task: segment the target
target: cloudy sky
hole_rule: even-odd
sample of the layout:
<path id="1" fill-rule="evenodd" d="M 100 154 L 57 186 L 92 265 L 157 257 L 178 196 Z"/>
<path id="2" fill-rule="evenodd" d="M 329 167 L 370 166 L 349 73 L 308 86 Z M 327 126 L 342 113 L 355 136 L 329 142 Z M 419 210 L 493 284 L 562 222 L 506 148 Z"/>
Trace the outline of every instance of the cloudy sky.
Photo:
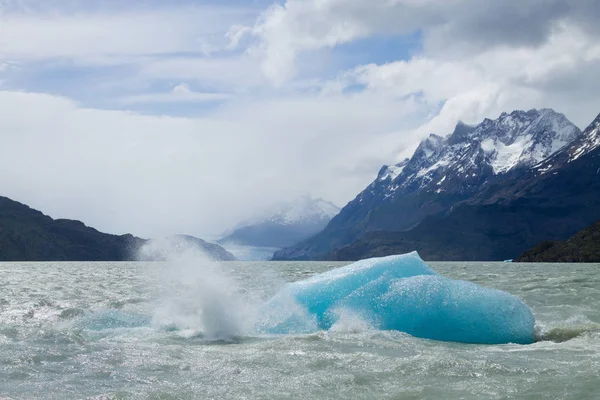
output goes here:
<path id="1" fill-rule="evenodd" d="M 410 154 L 420 139 L 431 132 L 447 135 L 459 119 L 471 123 L 515 109 L 553 107 L 584 128 L 600 111 L 600 1 L 591 0 L 289 0 L 276 3 L 260 0 L 129 0 L 0 0 L 0 194 L 26 203 L 54 217 L 76 218 L 103 231 L 151 236 L 180 232 L 206 236 L 222 231 L 266 205 L 309 192 L 343 206 L 373 179 L 381 165 L 393 163 Z"/>

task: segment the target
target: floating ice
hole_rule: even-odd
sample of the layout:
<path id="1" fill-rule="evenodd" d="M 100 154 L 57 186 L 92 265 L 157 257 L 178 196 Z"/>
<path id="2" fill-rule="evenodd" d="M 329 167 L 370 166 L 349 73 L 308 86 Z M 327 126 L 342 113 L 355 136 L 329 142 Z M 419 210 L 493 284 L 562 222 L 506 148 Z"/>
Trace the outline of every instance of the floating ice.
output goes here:
<path id="1" fill-rule="evenodd" d="M 502 291 L 485 288 L 469 282 L 452 280 L 439 275 L 425 264 L 414 251 L 409 254 L 364 260 L 342 268 L 332 270 L 303 281 L 288 284 L 263 306 L 258 327 L 259 331 L 277 334 L 310 332 L 321 329 L 330 329 L 343 313 L 350 313 L 357 316 L 377 329 L 402 331 L 417 337 L 446 341 L 487 344 L 515 343 L 528 344 L 533 342 L 535 319 L 529 307 L 517 297 Z"/>

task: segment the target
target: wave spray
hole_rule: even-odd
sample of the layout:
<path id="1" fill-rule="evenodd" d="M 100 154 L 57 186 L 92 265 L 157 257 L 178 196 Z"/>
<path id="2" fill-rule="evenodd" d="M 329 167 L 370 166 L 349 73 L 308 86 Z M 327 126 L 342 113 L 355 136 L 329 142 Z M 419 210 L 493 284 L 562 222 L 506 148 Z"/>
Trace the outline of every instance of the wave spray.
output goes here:
<path id="1" fill-rule="evenodd" d="M 151 259 L 163 261 L 157 274 L 158 299 L 153 310 L 153 324 L 158 328 L 178 330 L 182 336 L 193 337 L 198 336 L 208 340 L 230 340 L 235 337 L 247 334 L 251 326 L 255 308 L 248 299 L 244 299 L 236 282 L 228 276 L 224 264 L 219 264 L 211 260 L 198 248 L 186 241 L 171 237 L 159 240 L 152 240 L 140 249 L 139 258 L 146 260 Z"/>

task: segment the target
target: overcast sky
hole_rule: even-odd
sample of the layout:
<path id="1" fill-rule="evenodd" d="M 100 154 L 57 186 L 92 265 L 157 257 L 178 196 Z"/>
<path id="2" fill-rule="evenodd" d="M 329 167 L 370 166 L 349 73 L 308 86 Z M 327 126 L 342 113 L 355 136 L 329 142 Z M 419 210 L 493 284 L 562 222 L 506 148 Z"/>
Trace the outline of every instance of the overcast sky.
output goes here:
<path id="1" fill-rule="evenodd" d="M 76 218 L 111 234 L 128 232 L 147 237 L 179 232 L 207 236 L 223 231 L 266 205 L 309 192 L 343 206 L 372 181 L 382 164 L 392 164 L 409 155 L 420 139 L 432 132 L 445 136 L 459 120 L 472 123 L 516 109 L 553 107 L 583 129 L 600 111 L 600 0 L 290 0 L 278 3 L 259 0 L 162 1 L 156 0 L 0 0 L 0 194 L 24 202 L 54 217 Z"/>

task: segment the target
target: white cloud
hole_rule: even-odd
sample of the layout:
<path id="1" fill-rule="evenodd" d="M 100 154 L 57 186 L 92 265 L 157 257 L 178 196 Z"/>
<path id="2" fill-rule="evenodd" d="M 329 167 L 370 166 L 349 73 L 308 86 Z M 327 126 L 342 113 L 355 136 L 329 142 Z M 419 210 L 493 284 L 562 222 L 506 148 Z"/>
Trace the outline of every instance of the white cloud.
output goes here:
<path id="1" fill-rule="evenodd" d="M 138 79 L 159 79 L 167 77 L 204 82 L 218 88 L 225 88 L 229 90 L 243 91 L 249 88 L 256 88 L 265 84 L 266 82 L 255 59 L 246 55 L 204 58 L 191 57 L 149 58 L 140 63 Z"/>
<path id="2" fill-rule="evenodd" d="M 329 48 L 361 38 L 377 34 L 400 35 L 418 31 L 423 33 L 425 54 L 435 54 L 454 60 L 466 55 L 488 51 L 497 47 L 536 47 L 544 43 L 560 23 L 572 24 L 595 34 L 599 31 L 590 16 L 600 13 L 600 3 L 584 0 L 530 0 L 524 1 L 510 0 L 501 2 L 474 0 L 287 0 L 284 5 L 272 5 L 249 31 L 261 40 L 254 50 L 263 55 L 263 71 L 278 86 L 293 76 L 296 58 L 302 53 L 323 48 Z"/>
<path id="3" fill-rule="evenodd" d="M 182 83 L 173 87 L 171 91 L 167 93 L 158 93 L 144 94 L 125 97 L 121 100 L 125 103 L 169 103 L 192 102 L 216 102 L 229 99 L 233 96 L 227 93 L 207 92 L 201 92 L 193 91 L 188 84 Z"/>
<path id="4" fill-rule="evenodd" d="M 129 232 L 149 236 L 178 232 L 204 235 L 224 230 L 265 204 L 288 199 L 309 191 L 341 203 L 354 196 L 373 176 L 381 163 L 393 156 L 396 145 L 382 150 L 379 139 L 390 140 L 389 135 L 413 109 L 411 103 L 392 103 L 365 96 L 315 98 L 309 97 L 282 98 L 250 103 L 235 102 L 212 117 L 200 119 L 145 116 L 121 111 L 106 111 L 82 108 L 67 99 L 41 94 L 0 91 L 0 135 L 3 145 L 0 149 L 0 182 L 3 194 L 25 202 L 56 217 L 78 218 L 100 229 L 111 232 Z M 365 163 L 371 166 L 357 173 L 354 167 Z"/>
<path id="5" fill-rule="evenodd" d="M 210 7 L 174 7 L 169 9 L 149 10 L 130 10 L 118 13 L 113 10 L 108 10 L 96 13 L 86 11 L 74 12 L 20 12 L 3 15 L 0 27 L 0 57 L 16 59 L 75 58 L 92 62 L 100 61 L 107 62 L 111 60 L 118 63 L 136 56 L 190 52 L 210 53 L 226 47 L 228 42 L 225 36 L 229 25 L 249 17 L 248 10 Z"/>
<path id="6" fill-rule="evenodd" d="M 577 123 L 584 126 L 600 111 L 600 99 L 590 100 L 589 96 L 585 95 L 586 90 L 597 93 L 600 89 L 600 45 L 596 38 L 587 34 L 577 27 L 562 25 L 554 30 L 545 43 L 537 47 L 497 48 L 452 60 L 425 54 L 407 61 L 400 61 L 382 65 L 367 65 L 356 68 L 353 74 L 346 74 L 350 79 L 349 84 L 356 82 L 363 84 L 370 90 L 389 96 L 405 96 L 419 93 L 428 102 L 447 102 L 438 117 L 453 114 L 448 123 L 453 124 L 460 118 L 474 123 L 485 117 L 494 116 L 503 111 L 519 108 L 552 107 L 565 113 Z M 554 85 L 561 79 L 571 80 L 570 84 L 583 79 L 585 88 L 566 94 L 560 93 Z M 581 76 L 581 71 L 591 69 L 585 78 Z M 447 133 L 452 127 L 446 126 L 446 130 L 438 133 Z"/>

